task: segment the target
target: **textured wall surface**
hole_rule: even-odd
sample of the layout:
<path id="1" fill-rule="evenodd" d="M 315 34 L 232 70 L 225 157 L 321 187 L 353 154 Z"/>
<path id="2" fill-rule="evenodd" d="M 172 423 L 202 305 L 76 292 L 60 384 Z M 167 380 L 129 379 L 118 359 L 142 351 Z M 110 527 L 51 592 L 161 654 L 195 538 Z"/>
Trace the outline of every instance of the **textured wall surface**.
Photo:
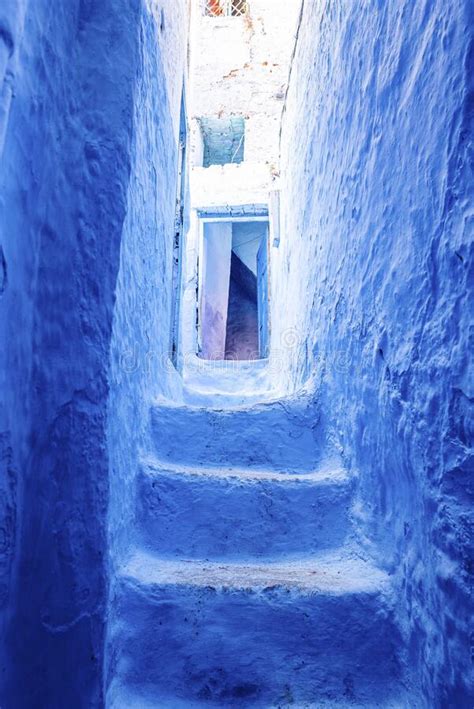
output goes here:
<path id="1" fill-rule="evenodd" d="M 0 134 L 5 135 L 1 166 L 0 303 L 1 331 L 0 379 L 2 394 L 0 412 L 0 610 L 2 642 L 6 640 L 7 656 L 0 652 L 1 672 L 0 705 L 7 707 L 101 707 L 107 585 L 107 509 L 109 493 L 109 456 L 107 448 L 107 409 L 112 331 L 116 284 L 121 264 L 121 252 L 130 242 L 130 219 L 139 223 L 141 239 L 163 237 L 162 213 L 154 214 L 161 191 L 174 216 L 175 182 L 170 177 L 176 153 L 173 127 L 162 83 L 164 71 L 180 77 L 174 56 L 144 65 L 143 56 L 159 33 L 172 30 L 166 11 L 176 3 L 150 7 L 145 0 L 72 0 L 63 4 L 40 0 L 28 3 L 9 1 L 0 8 Z M 136 125 L 136 103 L 141 104 L 146 83 L 154 93 L 154 120 L 168 122 L 169 137 L 158 158 L 160 135 L 153 126 Z M 119 326 L 135 306 L 136 266 L 150 254 L 137 248 L 128 272 L 119 276 L 131 292 L 117 315 Z M 160 256 L 169 260 L 168 272 L 162 260 L 154 278 L 152 308 L 160 299 L 171 264 L 171 252 L 160 245 Z M 135 160 L 153 130 L 154 150 L 137 175 Z M 153 218 L 136 217 L 138 203 L 152 188 L 158 195 L 147 207 Z M 170 92 L 173 110 L 178 113 L 182 76 Z M 135 309 L 136 331 L 148 311 Z M 185 32 L 181 27 L 177 44 L 184 48 Z M 142 116 L 142 123 L 150 120 L 152 110 Z M 130 345 L 124 328 L 124 349 Z"/>
<path id="2" fill-rule="evenodd" d="M 472 340 L 473 228 L 473 6 L 470 0 L 384 3 L 306 0 L 283 128 L 283 163 L 287 189 L 284 193 L 281 247 L 273 253 L 273 346 L 278 354 L 283 389 L 293 387 L 312 374 L 348 466 L 359 476 L 359 525 L 361 536 L 398 580 L 398 614 L 409 650 L 408 661 L 421 682 L 427 707 L 468 707 L 472 705 L 469 624 L 472 571 L 472 374 L 467 357 Z"/>
<path id="3" fill-rule="evenodd" d="M 111 348 L 110 388 L 107 436 L 108 441 L 110 494 L 108 521 L 108 550 L 111 567 L 109 598 L 113 604 L 116 582 L 116 571 L 134 541 L 136 503 L 135 494 L 135 480 L 140 452 L 146 437 L 150 401 L 154 395 L 179 396 L 177 374 L 169 359 L 171 330 L 171 287 L 178 167 L 178 139 L 181 97 L 183 90 L 186 42 L 185 3 L 169 1 L 144 5 L 140 20 L 140 49 L 134 105 L 131 178 L 127 198 L 127 214 L 123 229 Z M 107 689 L 115 673 L 117 660 L 114 644 L 107 641 L 105 685 Z M 109 618 L 109 628 L 115 621 L 113 612 Z"/>
<path id="4" fill-rule="evenodd" d="M 201 15 L 196 2 L 192 25 L 193 96 L 191 110 L 193 119 L 202 116 L 241 115 L 245 117 L 245 160 L 253 163 L 268 162 L 278 165 L 278 139 L 281 114 L 288 75 L 289 61 L 293 45 L 293 33 L 298 13 L 298 3 L 285 0 L 254 0 L 249 5 L 249 15 L 242 17 L 210 17 Z M 198 158 L 197 139 L 193 139 L 193 151 Z M 199 132 L 199 126 L 195 124 L 192 132 Z"/>
<path id="5" fill-rule="evenodd" d="M 16 397 L 19 416 L 10 432 L 11 455 L 21 480 L 17 514 L 20 542 L 15 560 L 16 576 L 11 608 L 13 618 L 8 635 L 10 688 L 1 695 L 6 706 L 79 706 L 78 697 L 84 697 L 84 706 L 99 701 L 105 591 L 105 509 L 107 501 L 107 459 L 104 445 L 108 350 L 120 235 L 125 210 L 124 186 L 128 183 L 132 85 L 135 64 L 133 35 L 118 10 L 106 2 L 99 6 L 77 1 L 54 8 L 47 2 L 29 3 L 14 84 L 15 88 L 2 157 L 2 229 L 10 286 L 5 294 L 7 343 L 16 343 L 7 373 L 11 398 Z M 28 363 L 16 368 L 18 353 Z M 120 10 L 130 10 L 131 3 L 123 2 Z M 117 81 L 125 90 L 116 92 Z"/>
<path id="6" fill-rule="evenodd" d="M 396 680 L 412 678 L 421 685 L 421 701 L 414 686 L 407 707 L 468 709 L 473 703 L 469 629 L 472 577 L 472 373 L 466 353 L 472 343 L 473 223 L 473 10 L 471 1 L 305 0 L 282 137 L 285 178 L 280 249 L 272 250 L 273 363 L 282 392 L 313 381 L 316 389 L 289 410 L 280 402 L 231 412 L 169 404 L 181 396 L 177 375 L 168 361 L 179 116 L 186 42 L 185 1 L 165 0 L 4 0 L 0 9 L 0 702 L 5 709 L 99 708 L 120 660 L 106 621 L 120 633 L 127 623 L 132 635 L 123 634 L 122 667 L 142 681 L 170 682 L 180 629 L 179 683 L 190 682 L 188 643 L 194 643 L 195 686 L 199 685 L 211 649 L 213 667 L 219 668 L 223 658 L 221 631 L 230 642 L 225 660 L 248 681 L 227 686 L 217 671 L 214 695 L 222 705 L 257 695 L 260 681 L 271 694 L 275 677 L 272 656 L 255 646 L 255 628 L 262 623 L 264 647 L 275 637 L 284 683 L 296 676 L 287 658 L 303 650 L 302 680 L 314 695 L 327 686 L 326 675 L 314 675 L 300 637 L 314 637 L 322 620 L 332 671 L 335 634 L 344 638 L 343 655 L 363 675 L 364 695 L 374 698 L 372 676 L 360 670 L 372 664 L 381 686 L 396 664 Z M 375 596 L 390 581 L 396 592 L 384 624 L 377 615 L 385 603 L 330 604 L 338 613 L 332 620 L 325 600 L 311 617 L 304 601 L 295 635 L 286 634 L 287 616 L 259 609 L 259 599 L 271 598 L 286 612 L 286 592 L 273 591 L 279 576 L 242 576 L 230 607 L 227 592 L 217 595 L 207 586 L 228 587 L 230 579 L 203 566 L 194 597 L 173 590 L 176 609 L 200 618 L 197 626 L 161 621 L 168 597 L 156 588 L 195 583 L 196 566 L 150 562 L 146 551 L 120 575 L 114 576 L 132 546 L 145 539 L 161 552 L 232 554 L 234 548 L 264 553 L 262 529 L 271 532 L 274 552 L 318 532 L 323 545 L 339 543 L 350 521 L 351 537 L 385 569 L 372 578 Z M 343 460 L 355 508 L 337 478 L 315 503 L 325 512 L 318 528 L 300 498 L 299 476 L 331 468 L 333 446 Z M 221 185 L 223 170 L 210 168 L 197 198 L 215 204 L 231 191 L 245 204 L 263 190 L 260 171 L 234 166 L 244 180 Z M 290 487 L 273 489 L 274 515 L 227 540 L 224 524 L 238 506 L 244 520 L 266 505 L 268 489 L 259 477 L 262 465 L 293 476 Z M 367 564 L 355 561 L 335 573 L 345 594 L 366 577 Z M 162 395 L 151 411 L 152 453 L 163 462 L 157 469 L 138 461 L 149 421 L 150 398 Z M 255 387 L 258 377 L 231 371 L 231 397 Z M 197 465 L 215 468 L 188 487 L 174 474 Z M 186 272 L 190 333 L 194 331 L 195 264 Z M 244 480 L 214 474 L 217 467 L 244 467 Z M 241 646 L 232 643 L 244 612 L 249 619 Z M 315 588 L 293 565 L 283 576 Z M 216 378 L 204 367 L 199 373 L 204 389 Z M 138 582 L 151 567 L 151 580 L 144 595 Z M 170 507 L 168 515 L 154 516 L 161 500 Z M 259 589 L 249 604 L 248 582 Z"/>
<path id="7" fill-rule="evenodd" d="M 110 503 L 108 527 L 111 559 L 113 564 L 119 561 L 129 542 L 130 526 L 135 507 L 130 488 L 146 426 L 150 401 L 158 394 L 179 396 L 178 376 L 169 359 L 171 336 L 171 287 L 176 194 L 178 177 L 177 150 L 181 98 L 184 87 L 184 75 L 186 40 L 185 28 L 185 2 L 156 2 L 147 0 L 143 5 L 139 21 L 140 48 L 134 93 L 133 134 L 131 149 L 132 168 L 127 197 L 127 211 L 122 237 L 111 346 L 110 389 L 108 409 L 108 448 L 110 456 Z"/>
<path id="8" fill-rule="evenodd" d="M 22 330 L 27 332 L 31 326 L 32 308 L 30 295 L 26 289 L 17 286 L 27 278 L 33 257 L 24 258 L 23 254 L 28 252 L 28 235 L 24 233 L 15 234 L 13 239 L 6 226 L 3 217 L 5 212 L 4 179 L 2 174 L 0 180 L 0 292 L 0 560 L 0 685 L 5 681 L 5 676 L 9 669 L 7 630 L 12 614 L 12 576 L 14 572 L 15 551 L 17 547 L 17 500 L 19 480 L 19 472 L 23 467 L 27 451 L 24 432 L 29 412 L 29 405 L 27 401 L 28 385 L 31 373 L 31 339 L 28 335 L 17 337 L 18 323 L 22 323 Z M 10 0 L 0 6 L 0 165 L 4 165 L 3 146 L 10 113 L 26 4 Z"/>

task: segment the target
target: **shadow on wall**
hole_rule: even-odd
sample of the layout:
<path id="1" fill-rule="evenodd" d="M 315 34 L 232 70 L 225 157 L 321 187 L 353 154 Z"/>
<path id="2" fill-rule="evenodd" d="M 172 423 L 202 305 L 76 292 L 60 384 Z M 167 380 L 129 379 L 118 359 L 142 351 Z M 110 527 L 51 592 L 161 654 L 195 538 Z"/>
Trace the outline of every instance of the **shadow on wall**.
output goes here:
<path id="1" fill-rule="evenodd" d="M 112 317 L 131 164 L 133 100 L 140 55 L 140 4 L 121 0 L 103 0 L 99 3 L 72 0 L 66 3 L 29 2 L 22 45 L 16 47 L 18 67 L 1 162 L 2 180 L 2 260 L 0 266 L 2 338 L 0 381 L 10 419 L 0 410 L 1 471 L 6 467 L 2 526 L 8 537 L 3 548 L 1 573 L 12 563 L 15 574 L 8 596 L 7 657 L 1 656 L 1 706 L 60 708 L 103 705 L 102 676 L 107 579 L 106 556 L 106 514 L 108 498 L 108 459 L 106 447 L 106 410 Z M 3 17 L 13 18 L 26 4 L 9 0 L 0 7 L 0 64 L 5 67 L 5 37 Z M 18 552 L 12 560 L 11 538 L 15 515 L 20 529 Z M 13 470 L 19 471 L 18 503 L 15 511 Z M 5 96 L 2 92 L 0 122 L 5 116 Z M 7 89 L 12 76 L 7 61 Z"/>
<path id="2" fill-rule="evenodd" d="M 291 239 L 282 239 L 273 267 L 272 296 L 277 342 L 286 328 L 296 328 L 302 345 L 280 362 L 282 378 L 297 386 L 309 371 L 325 386 L 327 411 L 348 463 L 358 472 L 360 482 L 357 512 L 361 535 L 397 579 L 399 591 L 397 611 L 409 648 L 408 662 L 430 707 L 468 707 L 474 703 L 474 689 L 469 654 L 472 607 L 470 565 L 472 554 L 472 440 L 473 394 L 469 358 L 473 308 L 472 171 L 473 138 L 474 6 L 470 0 L 384 3 L 374 1 L 343 3 L 305 3 L 294 67 L 287 102 L 282 137 L 283 161 L 287 190 L 282 195 L 282 226 Z M 344 371 L 336 369 L 331 353 L 344 349 L 351 367 Z"/>
<path id="3" fill-rule="evenodd" d="M 202 343 L 200 355 L 203 360 L 255 360 L 266 356 L 268 338 L 268 220 L 233 221 L 215 220 L 210 222 L 204 222 L 203 236 L 204 242 L 200 302 L 200 338 Z"/>
<path id="4" fill-rule="evenodd" d="M 252 360 L 259 359 L 258 324 L 257 285 L 256 275 L 240 259 L 232 250 L 227 325 L 226 331 L 225 359 L 236 360 Z"/>

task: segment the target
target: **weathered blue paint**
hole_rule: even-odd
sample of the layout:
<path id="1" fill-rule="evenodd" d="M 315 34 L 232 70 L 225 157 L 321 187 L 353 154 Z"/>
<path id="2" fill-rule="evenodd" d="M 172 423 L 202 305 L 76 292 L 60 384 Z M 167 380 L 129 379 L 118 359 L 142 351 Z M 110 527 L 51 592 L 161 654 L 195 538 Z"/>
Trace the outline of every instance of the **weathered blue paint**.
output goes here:
<path id="1" fill-rule="evenodd" d="M 245 119 L 239 116 L 231 116 L 228 118 L 218 118 L 204 117 L 200 118 L 200 124 L 204 145 L 203 166 L 208 167 L 212 165 L 222 165 L 230 163 L 238 164 L 242 162 L 244 158 L 245 144 Z"/>
<path id="2" fill-rule="evenodd" d="M 139 553 L 124 567 L 117 614 L 129 621 L 116 628 L 116 642 L 123 652 L 119 670 L 129 687 L 154 697 L 157 706 L 173 708 L 175 699 L 199 702 L 200 707 L 291 707 L 352 705 L 374 707 L 396 707 L 404 704 L 396 692 L 401 670 L 397 658 L 400 646 L 400 639 L 387 598 L 388 579 L 365 562 L 327 557 L 309 567 L 296 563 L 255 566 L 196 563 L 173 564 Z"/>
<path id="3" fill-rule="evenodd" d="M 121 707 L 127 692 L 134 694 L 136 702 L 152 697 L 158 706 L 171 707 L 183 702 L 220 707 L 319 706 L 318 702 L 394 707 L 405 701 L 406 681 L 404 670 L 405 648 L 394 620 L 392 590 L 389 576 L 375 566 L 358 545 L 352 507 L 355 482 L 338 466 L 335 450 L 332 460 L 321 460 L 321 451 L 329 451 L 320 426 L 310 422 L 315 409 L 305 395 L 295 398 L 231 410 L 172 405 L 162 400 L 152 409 L 151 446 L 138 478 L 135 548 L 119 571 L 112 606 L 111 642 L 116 653 L 115 676 L 109 692 L 110 707 Z"/>
<path id="4" fill-rule="evenodd" d="M 397 587 L 397 613 L 409 652 L 408 663 L 423 685 L 423 707 L 470 707 L 474 701 L 474 685 L 469 656 L 472 606 L 472 454 L 473 386 L 471 349 L 473 300 L 473 174 L 474 6 L 471 0 L 447 3 L 442 0 L 382 2 L 374 0 L 323 2 L 305 1 L 282 133 L 283 167 L 286 189 L 282 194 L 282 230 L 280 248 L 272 252 L 272 322 L 281 384 L 290 388 L 313 376 L 322 406 L 333 423 L 327 428 L 340 443 L 347 465 L 360 476 L 357 511 L 362 539 L 392 574 Z"/>
<path id="5" fill-rule="evenodd" d="M 58 3 L 9 0 L 0 10 L 0 139 L 1 161 L 0 304 L 2 344 L 0 351 L 0 705 L 17 708 L 271 707 L 466 708 L 473 704 L 469 659 L 472 397 L 468 352 L 472 298 L 472 227 L 473 11 L 471 2 L 305 2 L 282 133 L 287 191 L 282 194 L 281 248 L 272 252 L 272 362 L 284 393 L 307 384 L 297 395 L 245 405 L 235 388 L 214 401 L 208 390 L 185 395 L 207 406 L 184 404 L 179 377 L 168 361 L 180 105 L 185 52 L 185 3 L 110 0 Z M 200 381 L 213 381 L 206 367 Z"/>
<path id="6" fill-rule="evenodd" d="M 255 203 L 251 204 L 233 206 L 231 205 L 214 206 L 207 208 L 200 208 L 196 210 L 199 217 L 202 218 L 211 218 L 227 216 L 232 217 L 244 217 L 248 218 L 259 217 L 268 217 L 268 205 Z"/>
<path id="7" fill-rule="evenodd" d="M 140 17 L 140 61 L 136 77 L 133 121 L 132 170 L 127 199 L 127 212 L 123 229 L 110 352 L 110 392 L 108 402 L 107 441 L 109 464 L 108 549 L 110 578 L 108 622 L 104 685 L 106 693 L 116 673 L 117 654 L 111 631 L 118 620 L 113 612 L 113 600 L 116 594 L 117 573 L 137 535 L 135 520 L 136 508 L 135 492 L 139 452 L 147 439 L 150 399 L 159 394 L 175 398 L 179 392 L 179 377 L 170 359 L 169 337 L 173 314 L 173 268 L 177 193 L 183 196 L 183 209 L 187 209 L 187 186 L 180 185 L 179 142 L 186 49 L 186 36 L 180 30 L 185 24 L 185 2 L 162 2 L 159 15 L 144 9 Z"/>
<path id="8" fill-rule="evenodd" d="M 296 558 L 301 556 L 301 545 L 304 538 L 307 553 L 315 553 L 340 546 L 350 538 L 350 508 L 352 503 L 353 483 L 344 472 L 336 467 L 313 473 L 280 475 L 275 472 L 233 467 L 198 468 L 163 462 L 152 458 L 143 462 L 139 481 L 137 518 L 145 546 L 159 555 L 199 559 L 259 559 Z"/>
<path id="9" fill-rule="evenodd" d="M 155 205 L 159 190 L 174 211 L 177 130 L 172 115 L 179 107 L 186 37 L 172 23 L 184 24 L 184 3 L 160 3 L 171 22 L 162 30 L 144 0 L 71 0 L 64 3 L 7 1 L 0 6 L 0 137 L 5 139 L 1 157 L 0 372 L 0 525 L 3 531 L 0 546 L 0 701 L 1 707 L 103 707 L 103 668 L 110 552 L 113 560 L 121 530 L 117 525 L 108 541 L 107 514 L 110 488 L 111 522 L 122 469 L 108 467 L 122 460 L 118 445 L 132 455 L 135 430 L 118 424 L 122 407 L 107 417 L 111 383 L 118 405 L 126 395 L 138 401 L 136 380 L 123 368 L 119 394 L 115 376 L 121 356 L 131 345 L 148 340 L 147 326 L 168 291 L 167 277 L 171 274 L 171 249 L 165 246 L 168 224 Z M 174 51 L 173 86 L 165 83 L 160 51 L 166 46 Z M 156 242 L 159 255 L 154 273 L 140 269 Z M 149 134 L 142 131 L 137 116 L 145 120 L 144 102 L 148 105 Z M 133 333 L 127 336 L 125 323 L 133 320 Z M 130 248 L 130 233 L 137 227 L 135 244 Z M 122 331 L 117 346 L 115 319 Z M 129 286 L 125 298 L 120 288 L 124 281 Z M 146 200 L 138 218 L 136 204 Z M 141 306 L 146 288 L 147 308 Z M 110 366 L 111 342 L 115 364 Z M 120 428 L 120 440 L 111 433 Z"/>

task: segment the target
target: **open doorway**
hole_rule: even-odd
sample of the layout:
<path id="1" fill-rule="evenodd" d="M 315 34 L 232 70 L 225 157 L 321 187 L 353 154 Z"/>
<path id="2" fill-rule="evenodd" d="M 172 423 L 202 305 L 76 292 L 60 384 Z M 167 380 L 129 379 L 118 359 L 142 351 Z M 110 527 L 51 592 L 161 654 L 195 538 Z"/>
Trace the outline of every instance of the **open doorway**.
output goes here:
<path id="1" fill-rule="evenodd" d="M 235 220 L 219 219 L 203 220 L 199 304 L 199 354 L 201 358 L 212 360 L 253 360 L 265 358 L 268 353 L 269 328 L 268 289 L 268 218 L 240 218 Z"/>

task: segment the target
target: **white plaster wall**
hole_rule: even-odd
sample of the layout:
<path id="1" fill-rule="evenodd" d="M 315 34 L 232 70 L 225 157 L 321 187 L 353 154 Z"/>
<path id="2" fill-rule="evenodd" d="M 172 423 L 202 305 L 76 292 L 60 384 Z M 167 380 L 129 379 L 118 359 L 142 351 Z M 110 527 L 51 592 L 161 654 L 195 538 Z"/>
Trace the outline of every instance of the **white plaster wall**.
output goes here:
<path id="1" fill-rule="evenodd" d="M 201 128 L 199 122 L 196 118 L 189 119 L 189 139 L 188 143 L 189 147 L 189 155 L 190 159 L 189 162 L 191 166 L 202 166 L 204 157 L 204 143 Z"/>
<path id="2" fill-rule="evenodd" d="M 249 163 L 245 162 L 239 164 L 215 165 L 208 168 L 193 168 L 190 179 L 191 201 L 192 208 L 202 208 L 224 206 L 234 206 L 256 204 L 266 204 L 268 200 L 269 182 L 268 172 L 265 165 L 257 163 Z"/>
<path id="3" fill-rule="evenodd" d="M 214 18 L 202 16 L 195 10 L 193 14 L 191 52 L 192 90 L 191 116 L 221 116 L 233 114 L 243 115 L 246 119 L 245 161 L 271 163 L 276 170 L 278 165 L 280 121 L 294 40 L 296 21 L 299 10 L 299 0 L 251 0 L 249 15 L 241 18 L 229 17 Z"/>

